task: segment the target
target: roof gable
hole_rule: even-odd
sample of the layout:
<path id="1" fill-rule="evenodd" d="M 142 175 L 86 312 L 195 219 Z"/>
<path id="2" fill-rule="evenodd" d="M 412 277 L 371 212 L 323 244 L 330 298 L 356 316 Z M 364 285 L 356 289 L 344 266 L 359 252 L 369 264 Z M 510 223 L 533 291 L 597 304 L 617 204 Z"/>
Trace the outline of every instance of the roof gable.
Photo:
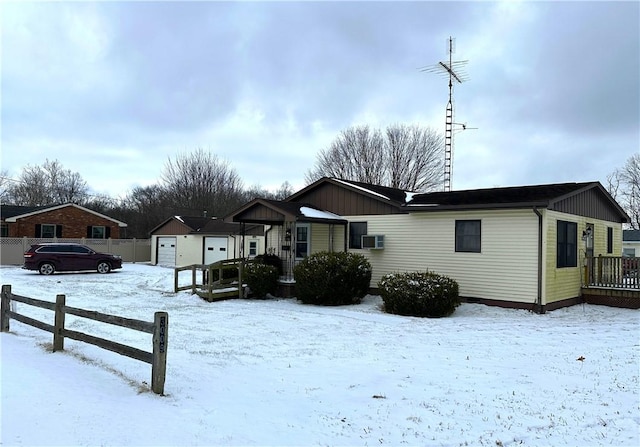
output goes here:
<path id="1" fill-rule="evenodd" d="M 20 219 L 26 218 L 38 214 L 45 213 L 68 207 L 73 207 L 101 218 L 114 222 L 120 227 L 127 227 L 127 224 L 105 215 L 79 205 L 68 203 L 69 204 L 64 204 L 49 206 L 31 207 L 27 206 L 23 207 L 17 206 L 10 206 L 4 205 L 0 206 L 0 214 L 4 221 L 12 223 Z"/>
<path id="2" fill-rule="evenodd" d="M 391 214 L 403 212 L 400 208 L 405 202 L 407 195 L 405 191 L 398 189 L 352 181 L 325 177 L 304 188 L 286 199 L 287 202 L 307 203 L 316 208 L 325 210 L 338 215 L 358 215 L 381 214 Z"/>
<path id="3" fill-rule="evenodd" d="M 281 224 L 286 221 L 313 222 L 324 222 L 345 223 L 346 221 L 340 216 L 330 212 L 325 211 L 307 203 L 293 202 L 264 199 L 254 199 L 239 209 L 225 217 L 225 221 L 260 223 L 260 224 L 275 225 Z"/>

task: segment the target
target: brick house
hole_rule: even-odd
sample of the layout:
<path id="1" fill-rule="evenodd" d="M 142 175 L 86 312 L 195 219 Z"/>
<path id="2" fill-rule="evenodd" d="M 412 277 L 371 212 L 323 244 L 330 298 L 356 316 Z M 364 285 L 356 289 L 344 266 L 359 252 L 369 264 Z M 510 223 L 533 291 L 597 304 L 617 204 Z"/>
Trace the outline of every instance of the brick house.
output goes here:
<path id="1" fill-rule="evenodd" d="M 120 239 L 120 229 L 125 228 L 127 224 L 102 214 L 75 204 L 61 204 L 63 205 L 43 206 L 36 207 L 4 205 L 0 205 L 0 237 L 55 238 L 78 239 L 82 238 L 99 239 Z"/>

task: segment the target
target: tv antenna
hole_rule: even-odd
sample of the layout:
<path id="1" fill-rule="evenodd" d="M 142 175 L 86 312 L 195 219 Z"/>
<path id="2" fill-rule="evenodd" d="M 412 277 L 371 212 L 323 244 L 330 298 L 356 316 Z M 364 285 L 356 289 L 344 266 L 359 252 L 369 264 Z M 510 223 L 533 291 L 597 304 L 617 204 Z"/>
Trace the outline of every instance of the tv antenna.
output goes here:
<path id="1" fill-rule="evenodd" d="M 453 141 L 454 125 L 462 127 L 458 130 L 475 129 L 467 127 L 466 123 L 454 123 L 453 118 L 453 94 L 452 96 L 454 82 L 461 83 L 467 80 L 467 76 L 464 71 L 464 67 L 469 60 L 457 61 L 452 61 L 452 55 L 454 52 L 454 39 L 449 36 L 448 43 L 448 52 L 449 58 L 448 62 L 440 62 L 435 65 L 421 68 L 420 71 L 443 74 L 449 77 L 449 98 L 446 109 L 445 132 L 445 148 L 444 171 L 444 191 L 447 192 L 451 190 L 453 159 Z"/>

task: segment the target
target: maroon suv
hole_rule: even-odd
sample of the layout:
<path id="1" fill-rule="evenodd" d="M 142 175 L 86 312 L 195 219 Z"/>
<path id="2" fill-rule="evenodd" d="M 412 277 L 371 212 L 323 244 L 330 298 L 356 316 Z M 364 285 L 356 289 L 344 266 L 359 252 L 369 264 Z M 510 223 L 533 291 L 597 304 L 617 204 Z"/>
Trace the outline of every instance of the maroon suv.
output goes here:
<path id="1" fill-rule="evenodd" d="M 99 253 L 84 245 L 73 243 L 39 243 L 31 246 L 29 250 L 24 253 L 24 262 L 23 269 L 32 270 L 37 270 L 41 274 L 46 275 L 50 275 L 57 271 L 75 271 L 94 270 L 100 273 L 108 273 L 112 270 L 122 268 L 122 260 L 120 256 L 109 254 Z"/>

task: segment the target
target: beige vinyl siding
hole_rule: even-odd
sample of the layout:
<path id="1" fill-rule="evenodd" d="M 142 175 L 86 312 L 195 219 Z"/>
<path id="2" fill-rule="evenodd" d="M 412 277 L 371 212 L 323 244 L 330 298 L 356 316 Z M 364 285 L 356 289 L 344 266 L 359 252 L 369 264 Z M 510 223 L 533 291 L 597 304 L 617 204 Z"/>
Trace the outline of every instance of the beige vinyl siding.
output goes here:
<path id="1" fill-rule="evenodd" d="M 580 296 L 584 274 L 586 243 L 582 239 L 582 234 L 588 223 L 594 225 L 594 256 L 620 256 L 622 248 L 622 227 L 620 223 L 606 221 L 553 211 L 545 211 L 545 259 L 544 304 Z M 557 268 L 557 224 L 558 220 L 577 223 L 577 233 L 578 237 L 577 244 L 577 267 Z M 607 228 L 613 228 L 613 253 L 607 255 Z"/>
<path id="2" fill-rule="evenodd" d="M 535 303 L 537 298 L 538 244 L 538 218 L 531 209 L 525 210 L 446 212 L 429 212 L 398 215 L 370 216 L 355 216 L 346 218 L 356 221 L 368 221 L 367 234 L 381 234 L 385 236 L 385 248 L 381 250 L 351 250 L 365 255 L 371 262 L 373 269 L 372 286 L 376 287 L 382 275 L 392 272 L 429 270 L 452 277 L 459 282 L 461 296 L 465 297 L 513 301 L 527 303 Z M 481 253 L 467 253 L 455 252 L 455 220 L 481 220 Z"/>
<path id="3" fill-rule="evenodd" d="M 324 251 L 330 251 L 337 252 L 344 251 L 345 231 L 345 226 L 341 225 L 331 225 L 327 224 L 313 223 L 311 226 L 311 254 L 312 254 Z"/>

